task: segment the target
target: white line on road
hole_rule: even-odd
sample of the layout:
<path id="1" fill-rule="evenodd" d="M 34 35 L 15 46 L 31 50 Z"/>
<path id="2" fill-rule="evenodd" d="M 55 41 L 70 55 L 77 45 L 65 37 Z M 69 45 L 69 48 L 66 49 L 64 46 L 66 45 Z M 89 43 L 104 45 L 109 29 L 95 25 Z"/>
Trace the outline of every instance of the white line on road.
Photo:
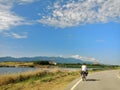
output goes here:
<path id="1" fill-rule="evenodd" d="M 70 90 L 74 90 L 74 89 L 82 80 L 81 78 Z"/>
<path id="2" fill-rule="evenodd" d="M 118 75 L 117 76 L 120 80 L 120 76 Z"/>

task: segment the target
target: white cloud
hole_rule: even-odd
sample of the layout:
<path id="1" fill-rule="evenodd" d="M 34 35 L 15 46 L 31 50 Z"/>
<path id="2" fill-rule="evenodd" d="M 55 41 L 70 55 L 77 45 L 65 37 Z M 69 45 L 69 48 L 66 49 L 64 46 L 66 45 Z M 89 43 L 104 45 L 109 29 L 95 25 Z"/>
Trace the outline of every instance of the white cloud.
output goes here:
<path id="1" fill-rule="evenodd" d="M 0 0 L 0 3 L 5 4 L 7 3 L 8 4 L 12 3 L 11 4 L 13 3 L 23 4 L 27 3 L 25 4 L 30 3 L 37 1 L 38 0 Z"/>
<path id="2" fill-rule="evenodd" d="M 10 34 L 13 35 L 11 36 L 17 39 L 27 38 L 27 35 L 22 35 L 15 33 Z"/>
<path id="3" fill-rule="evenodd" d="M 58 27 L 62 28 L 75 26 L 84 24 L 88 23 L 92 24 L 93 23 L 106 23 L 110 21 L 115 21 L 119 22 L 120 20 L 120 0 L 80 0 L 76 1 L 74 0 L 70 0 L 69 2 L 62 4 L 59 2 L 58 1 L 51 7 L 52 9 L 49 13 L 51 12 L 51 15 L 48 14 L 48 15 L 42 17 L 38 22 L 52 26 Z"/>
<path id="4" fill-rule="evenodd" d="M 11 10 L 13 8 L 13 4 L 15 0 L 11 0 L 11 3 L 10 0 L 0 0 L 0 32 L 4 30 L 9 30 L 11 27 L 21 25 L 26 24 L 25 19 L 24 18 L 17 15 Z M 18 0 L 22 2 L 24 1 Z"/>
<path id="5" fill-rule="evenodd" d="M 24 20 L 23 18 L 16 15 L 8 9 L 10 9 L 9 5 L 8 7 L 0 4 L 0 7 L 3 7 L 1 8 L 0 9 L 0 31 L 7 30 L 14 26 L 17 26 L 23 24 Z M 5 7 L 5 8 L 4 9 L 4 7 Z"/>
<path id="6" fill-rule="evenodd" d="M 19 4 L 22 4 L 31 3 L 35 1 L 38 1 L 36 0 L 18 0 Z"/>
<path id="7" fill-rule="evenodd" d="M 91 61 L 96 63 L 97 61 L 98 63 L 98 60 L 92 57 L 86 57 L 78 55 L 73 55 L 70 57 L 77 59 L 79 59 L 85 61 Z"/>
<path id="8" fill-rule="evenodd" d="M 18 34 L 14 33 L 9 34 L 11 33 L 9 33 L 5 34 L 5 32 L 9 30 L 9 32 L 11 28 L 17 26 L 21 25 L 25 25 L 32 24 L 28 22 L 25 18 L 18 15 L 14 12 L 12 10 L 14 6 L 14 4 L 24 4 L 31 3 L 37 0 L 0 0 L 0 33 L 4 33 L 2 34 L 5 35 L 20 39 L 21 38 L 26 38 L 27 36 L 22 35 L 22 36 Z"/>
<path id="9" fill-rule="evenodd" d="M 28 34 L 24 32 L 23 34 L 13 33 L 14 32 L 10 33 L 6 33 L 8 32 L 4 33 L 4 35 L 7 37 L 13 37 L 11 38 L 21 39 L 29 37 L 26 35 Z"/>

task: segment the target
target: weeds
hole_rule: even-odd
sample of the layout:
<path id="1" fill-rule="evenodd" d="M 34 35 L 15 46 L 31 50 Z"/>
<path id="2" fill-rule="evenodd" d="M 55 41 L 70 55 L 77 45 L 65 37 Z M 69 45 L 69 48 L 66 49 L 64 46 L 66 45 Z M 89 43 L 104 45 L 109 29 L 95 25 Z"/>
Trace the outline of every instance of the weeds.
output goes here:
<path id="1" fill-rule="evenodd" d="M 42 77 L 48 72 L 45 71 L 28 71 L 30 72 L 26 72 L 18 74 L 2 75 L 0 75 L 0 85 L 3 85 L 13 83 L 19 82 L 27 80 L 31 78 Z"/>
<path id="2" fill-rule="evenodd" d="M 73 75 L 73 73 L 62 71 L 55 69 L 56 70 L 49 71 L 43 70 L 45 71 L 32 71 L 16 74 L 4 75 L 0 75 L 0 87 L 2 85 L 6 85 L 7 84 L 20 82 L 28 80 L 31 81 L 31 82 L 39 79 L 41 83 L 42 82 L 49 82 L 61 77 L 64 77 L 68 75 Z"/>

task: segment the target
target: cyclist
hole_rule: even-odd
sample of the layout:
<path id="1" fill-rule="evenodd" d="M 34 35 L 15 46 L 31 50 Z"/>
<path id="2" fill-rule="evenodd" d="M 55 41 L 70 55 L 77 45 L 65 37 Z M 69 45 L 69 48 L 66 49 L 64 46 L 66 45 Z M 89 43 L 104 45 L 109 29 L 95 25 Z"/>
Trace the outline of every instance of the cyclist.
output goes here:
<path id="1" fill-rule="evenodd" d="M 88 71 L 86 63 L 85 65 L 84 63 L 81 67 L 81 75 L 82 77 L 84 73 L 85 77 L 88 75 Z"/>

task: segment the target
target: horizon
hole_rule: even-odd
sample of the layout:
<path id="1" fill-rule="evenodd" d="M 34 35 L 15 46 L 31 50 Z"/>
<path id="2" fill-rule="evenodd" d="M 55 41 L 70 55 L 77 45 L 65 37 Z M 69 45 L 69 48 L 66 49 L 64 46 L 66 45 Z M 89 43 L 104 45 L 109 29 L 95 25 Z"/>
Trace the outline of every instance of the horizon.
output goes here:
<path id="1" fill-rule="evenodd" d="M 102 63 L 94 59 L 94 61 L 92 58 L 86 59 L 82 58 L 70 57 L 56 56 L 23 56 L 25 57 L 21 56 L 17 57 L 11 56 L 4 56 L 0 57 L 1 58 L 7 58 L 5 57 L 10 58 L 18 58 L 16 59 L 23 58 L 32 58 L 41 57 L 45 57 L 52 58 L 50 57 L 61 58 L 71 58 L 85 62 L 93 62 L 94 65 L 94 62 L 98 62 L 96 63 L 103 65 L 101 64 L 106 65 L 120 65 L 120 64 L 114 64 Z"/>
<path id="2" fill-rule="evenodd" d="M 119 41 L 120 35 L 119 36 L 120 30 L 120 1 L 118 0 L 82 0 L 61 0 L 63 1 L 55 0 L 48 0 L 44 1 L 40 0 L 4 0 L 0 0 L 0 57 L 4 57 L 8 56 L 15 57 L 30 57 L 37 56 L 70 57 L 78 59 L 88 60 L 91 61 L 95 60 L 105 64 L 115 64 L 120 65 L 120 39 Z"/>

